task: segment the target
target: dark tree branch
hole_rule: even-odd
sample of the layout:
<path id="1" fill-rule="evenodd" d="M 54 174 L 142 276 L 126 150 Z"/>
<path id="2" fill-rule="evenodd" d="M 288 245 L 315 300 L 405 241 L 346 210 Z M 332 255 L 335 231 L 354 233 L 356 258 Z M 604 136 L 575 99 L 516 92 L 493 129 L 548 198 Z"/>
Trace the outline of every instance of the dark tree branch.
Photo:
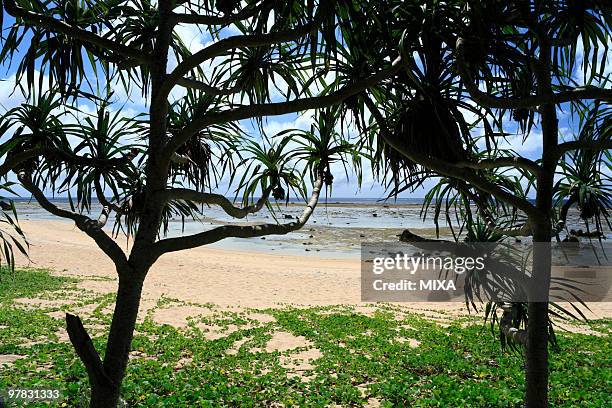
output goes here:
<path id="1" fill-rule="evenodd" d="M 219 96 L 228 96 L 234 94 L 240 90 L 240 88 L 235 86 L 226 89 L 218 88 L 214 86 L 207 84 L 202 81 L 190 78 L 182 78 L 178 80 L 177 85 L 187 88 L 198 90 L 212 95 Z"/>
<path id="2" fill-rule="evenodd" d="M 5 160 L 0 166 L 0 177 L 4 177 L 8 172 L 19 167 L 23 163 L 29 160 L 33 159 L 42 155 L 50 152 L 50 149 L 42 147 L 38 147 L 7 156 Z"/>
<path id="3" fill-rule="evenodd" d="M 166 202 L 173 200 L 183 200 L 212 205 L 219 205 L 230 217 L 241 219 L 250 214 L 256 213 L 262 209 L 267 201 L 272 190 L 272 187 L 268 187 L 263 192 L 261 197 L 252 205 L 241 207 L 234 206 L 233 203 L 224 196 L 219 194 L 200 192 L 194 190 L 179 188 L 167 189 L 162 192 L 162 199 Z"/>
<path id="4" fill-rule="evenodd" d="M 94 184 L 95 191 L 99 202 L 105 207 L 103 211 L 103 215 L 106 211 L 106 215 L 108 215 L 108 212 L 111 210 L 119 214 L 125 213 L 124 212 L 121 207 L 109 201 L 106 197 L 104 191 L 100 182 L 99 175 L 97 174 L 95 175 Z"/>
<path id="5" fill-rule="evenodd" d="M 600 140 L 588 141 L 581 140 L 565 142 L 560 144 L 556 147 L 556 154 L 558 158 L 562 156 L 569 151 L 574 150 L 607 150 L 612 149 L 612 140 L 608 139 L 604 139 Z"/>
<path id="6" fill-rule="evenodd" d="M 477 162 L 467 161 L 462 161 L 452 164 L 461 168 L 466 168 L 478 170 L 481 169 L 494 169 L 504 167 L 509 167 L 520 168 L 528 171 L 535 175 L 539 173 L 541 169 L 539 165 L 531 160 L 521 157 L 499 157 L 501 158 L 489 159 L 484 159 Z"/>
<path id="7" fill-rule="evenodd" d="M 490 218 L 485 220 L 487 227 L 490 231 L 498 233 L 508 237 L 517 237 L 522 236 L 524 237 L 532 235 L 532 230 L 531 225 L 528 221 L 519 226 L 508 228 L 502 228 L 498 227 L 494 221 Z"/>
<path id="8" fill-rule="evenodd" d="M 180 146 L 201 130 L 211 125 L 224 123 L 257 117 L 272 116 L 332 106 L 378 83 L 395 75 L 402 67 L 401 59 L 397 58 L 391 66 L 367 78 L 345 86 L 341 89 L 328 95 L 297 99 L 293 101 L 243 106 L 221 112 L 207 114 L 195 120 L 169 141 L 166 152 L 169 157 Z"/>
<path id="9" fill-rule="evenodd" d="M 206 15 L 193 13 L 189 14 L 185 13 L 175 13 L 171 16 L 174 24 L 181 23 L 189 24 L 214 25 L 218 25 L 222 26 L 230 24 L 253 17 L 261 10 L 262 3 L 256 6 L 249 4 L 241 10 L 233 14 L 225 16 L 213 15 Z"/>
<path id="10" fill-rule="evenodd" d="M 125 45 L 100 36 L 92 32 L 71 25 L 63 21 L 58 20 L 50 16 L 30 11 L 18 6 L 14 0 L 4 0 L 5 8 L 10 15 L 16 18 L 20 18 L 28 23 L 33 24 L 39 27 L 43 27 L 55 32 L 64 34 L 70 37 L 84 41 L 125 57 L 136 61 L 143 64 L 149 64 L 153 61 L 151 56 L 141 51 Z"/>
<path id="11" fill-rule="evenodd" d="M 271 235 L 284 235 L 294 231 L 298 230 L 304 226 L 312 214 L 318 202 L 321 190 L 324 183 L 321 176 L 316 181 L 309 201 L 301 216 L 296 221 L 283 224 L 275 224 L 269 223 L 251 226 L 229 225 L 220 226 L 208 231 L 203 232 L 189 236 L 174 238 L 170 238 L 159 241 L 155 244 L 152 250 L 154 257 L 158 257 L 165 253 L 183 250 L 197 247 L 213 243 L 229 237 L 244 238 L 250 238 Z"/>
<path id="12" fill-rule="evenodd" d="M 66 312 L 66 322 L 69 338 L 79 357 L 85 366 L 88 373 L 88 377 L 94 382 L 91 386 L 96 387 L 100 386 L 105 388 L 114 383 L 107 374 L 99 355 L 90 337 L 84 327 L 79 317 Z"/>
<path id="13" fill-rule="evenodd" d="M 111 239 L 101 228 L 100 224 L 86 216 L 81 214 L 59 208 L 50 202 L 32 180 L 30 175 L 22 171 L 17 177 L 26 190 L 30 192 L 43 209 L 56 216 L 73 220 L 78 228 L 92 238 L 104 253 L 118 266 L 126 267 L 130 268 L 125 254 L 113 239 Z"/>
<path id="14" fill-rule="evenodd" d="M 472 79 L 466 64 L 464 47 L 466 42 L 462 37 L 457 40 L 455 53 L 457 64 L 457 69 L 464 85 L 473 99 L 480 104 L 490 108 L 511 109 L 532 108 L 546 104 L 558 104 L 578 100 L 596 99 L 607 100 L 612 100 L 612 89 L 601 88 L 590 86 L 580 87 L 550 95 L 537 95 L 520 98 L 507 98 L 492 96 L 480 90 L 478 86 Z"/>
<path id="15" fill-rule="evenodd" d="M 473 193 L 468 187 L 466 183 L 462 181 L 464 186 L 461 190 L 468 196 L 470 200 L 474 202 L 480 215 L 484 220 L 489 231 L 511 237 L 520 236 L 527 236 L 531 235 L 531 225 L 528 221 L 518 227 L 506 228 L 500 228 L 497 224 L 487 205 L 486 201 L 482 199 L 479 195 Z"/>
<path id="16" fill-rule="evenodd" d="M 108 220 L 108 217 L 110 213 L 110 208 L 107 206 L 103 206 L 101 213 L 97 220 L 97 224 L 99 228 L 103 228 L 106 224 Z"/>
<path id="17" fill-rule="evenodd" d="M 316 27 L 312 24 L 307 24 L 294 29 L 264 34 L 238 35 L 225 38 L 199 51 L 182 61 L 166 78 L 159 91 L 158 98 L 166 98 L 174 86 L 178 84 L 189 72 L 203 63 L 218 56 L 222 55 L 228 51 L 240 47 L 254 47 L 271 45 L 271 44 L 294 41 L 310 33 Z"/>
<path id="18" fill-rule="evenodd" d="M 503 305 L 501 306 L 503 313 L 499 323 L 502 334 L 514 342 L 519 344 L 525 347 L 527 344 L 527 330 L 515 328 L 512 324 L 515 317 L 516 311 L 514 305 L 508 304 L 510 305 Z"/>

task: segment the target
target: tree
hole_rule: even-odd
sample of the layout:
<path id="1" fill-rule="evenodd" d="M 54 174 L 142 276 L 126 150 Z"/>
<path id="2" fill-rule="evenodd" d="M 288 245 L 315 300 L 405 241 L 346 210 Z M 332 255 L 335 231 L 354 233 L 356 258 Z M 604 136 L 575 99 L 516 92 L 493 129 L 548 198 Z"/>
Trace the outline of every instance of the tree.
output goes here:
<path id="1" fill-rule="evenodd" d="M 459 1 L 441 2 L 424 0 L 404 2 L 381 2 L 368 20 L 356 21 L 347 34 L 348 54 L 366 61 L 370 56 L 400 52 L 408 68 L 401 71 L 393 82 L 381 84 L 359 94 L 343 106 L 357 117 L 366 142 L 374 149 L 374 169 L 389 182 L 392 195 L 421 186 L 428 177 L 441 177 L 439 182 L 428 194 L 423 212 L 433 205 L 436 226 L 444 213 L 458 239 L 474 233 L 479 224 L 502 237 L 531 236 L 535 243 L 548 243 L 564 229 L 569 208 L 577 206 L 584 221 L 594 218 L 598 228 L 606 221 L 611 207 L 610 175 L 611 120 L 609 103 L 612 99 L 606 57 L 610 36 L 610 2 L 590 1 Z M 548 407 L 548 340 L 554 340 L 547 302 L 539 296 L 550 288 L 551 256 L 547 246 L 535 244 L 528 304 L 503 305 L 501 337 L 524 344 L 526 357 L 526 403 L 528 407 Z M 522 135 L 517 144 L 535 138 L 541 150 L 539 158 L 519 155 L 506 141 L 513 135 Z M 563 141 L 559 129 L 559 110 L 580 119 L 579 132 Z M 528 198 L 530 190 L 535 193 L 535 203 Z M 583 49 L 583 58 L 576 56 L 579 48 Z M 538 125 L 542 138 L 533 130 Z"/>
<path id="2" fill-rule="evenodd" d="M 329 113 L 316 114 L 319 126 L 310 131 L 258 143 L 245 136 L 244 121 L 253 119 L 260 131 L 265 117 L 331 107 L 391 77 L 401 68 L 399 56 L 377 60 L 358 75 L 343 72 L 335 62 L 342 56 L 335 33 L 352 18 L 364 19 L 367 12 L 349 1 L 328 2 L 255 0 L 246 2 L 161 0 L 157 1 L 86 0 L 34 2 L 27 0 L 3 0 L 3 18 L 11 25 L 2 41 L 1 61 L 16 69 L 16 83 L 21 84 L 28 101 L 4 113 L 1 133 L 10 135 L 0 154 L 5 157 L 0 174 L 15 173 L 20 183 L 44 209 L 58 217 L 72 220 L 114 263 L 118 277 L 116 302 L 103 361 L 78 317 L 66 314 L 67 328 L 71 341 L 89 376 L 92 407 L 115 407 L 119 400 L 144 280 L 151 266 L 163 254 L 213 243 L 228 237 L 244 238 L 291 232 L 303 227 L 316 207 L 321 190 L 333 180 L 329 164 L 344 158 L 354 147 L 340 139 L 328 122 Z M 241 219 L 287 197 L 289 188 L 305 196 L 305 175 L 310 175 L 312 188 L 302 216 L 292 222 L 255 225 L 223 225 L 192 235 L 170 238 L 164 237 L 170 217 L 195 217 L 211 205 L 219 206 L 232 217 Z M 130 119 L 113 98 L 112 88 L 136 90 L 147 100 L 148 109 L 144 114 Z M 196 26 L 212 38 L 211 44 L 191 53 L 176 31 L 177 26 Z M 220 194 L 212 192 L 227 175 L 241 197 L 241 207 Z M 125 253 L 104 228 L 109 219 L 114 219 L 115 231 L 132 237 L 129 253 Z M 67 193 L 71 209 L 57 207 L 44 193 Z M 92 195 L 105 208 L 97 218 L 91 217 Z M 270 91 L 277 85 L 286 100 L 276 101 Z M 330 83 L 310 80 L 330 74 L 337 78 Z M 293 135 L 301 143 L 289 143 Z M 244 176 L 232 176 L 240 168 Z"/>

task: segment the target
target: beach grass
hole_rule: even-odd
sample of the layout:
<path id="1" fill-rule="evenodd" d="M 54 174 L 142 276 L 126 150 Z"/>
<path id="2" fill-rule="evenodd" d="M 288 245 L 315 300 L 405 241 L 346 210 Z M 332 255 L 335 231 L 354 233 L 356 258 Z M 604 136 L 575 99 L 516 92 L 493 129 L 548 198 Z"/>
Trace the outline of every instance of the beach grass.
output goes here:
<path id="1" fill-rule="evenodd" d="M 344 305 L 306 308 L 288 306 L 269 309 L 217 309 L 211 304 L 198 305 L 164 297 L 149 309 L 137 325 L 130 362 L 122 394 L 130 407 L 241 406 L 338 406 L 487 407 L 517 407 L 522 406 L 524 362 L 519 352 L 502 349 L 489 328 L 477 317 L 428 318 L 390 305 L 362 308 Z M 55 406 L 82 406 L 87 397 L 87 379 L 84 369 L 62 331 L 62 313 L 70 307 L 84 311 L 81 316 L 99 351 L 103 349 L 114 295 L 90 292 L 77 288 L 78 279 L 55 276 L 44 270 L 19 270 L 12 274 L 3 273 L 0 282 L 0 355 L 13 355 L 14 359 L 0 369 L 0 389 L 9 387 L 61 388 L 64 399 Z M 560 350 L 551 355 L 551 404 L 556 407 L 602 407 L 611 405 L 612 365 L 610 335 L 612 320 L 591 321 L 587 327 L 596 335 L 562 332 L 558 333 Z M 206 312 L 188 318 L 184 326 L 176 327 L 154 321 L 155 313 L 175 307 L 193 307 Z"/>

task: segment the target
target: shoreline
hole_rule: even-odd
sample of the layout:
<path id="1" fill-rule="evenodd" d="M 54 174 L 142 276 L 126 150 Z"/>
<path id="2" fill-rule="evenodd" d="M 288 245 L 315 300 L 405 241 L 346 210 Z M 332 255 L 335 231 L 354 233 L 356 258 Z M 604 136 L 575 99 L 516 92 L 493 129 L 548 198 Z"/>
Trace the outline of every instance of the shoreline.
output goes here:
<path id="1" fill-rule="evenodd" d="M 361 301 L 360 274 L 360 258 L 329 258 L 312 255 L 299 255 L 284 253 L 280 250 L 275 253 L 201 247 L 190 250 L 163 255 L 151 270 L 145 281 L 141 314 L 164 296 L 196 303 L 211 303 L 223 308 L 268 308 L 283 305 L 309 306 L 352 305 L 368 305 Z M 20 255 L 16 255 L 17 266 L 50 269 L 54 274 L 83 277 L 82 289 L 103 293 L 115 293 L 117 282 L 114 266 L 91 239 L 70 223 L 58 221 L 21 221 L 21 226 L 29 238 L 31 262 Z M 468 312 L 463 302 L 413 302 L 397 304 L 414 311 L 438 310 L 466 316 Z M 593 318 L 612 317 L 612 302 L 590 303 L 591 312 L 586 317 Z M 119 242 L 125 251 L 126 246 Z"/>
<path id="2" fill-rule="evenodd" d="M 361 209 L 367 208 L 378 209 L 416 209 L 420 210 L 422 207 L 422 203 L 411 202 L 409 203 L 377 201 L 364 201 L 360 202 L 338 201 L 329 201 L 331 202 L 320 201 L 316 207 L 325 208 L 325 207 L 334 208 Z M 307 203 L 299 201 L 291 201 L 287 203 L 283 202 L 275 202 L 274 206 L 277 210 L 282 212 L 283 207 L 284 208 L 304 207 Z M 37 202 L 29 200 L 18 200 L 14 202 L 17 208 L 21 207 L 29 207 L 40 208 Z M 63 204 L 68 205 L 67 199 L 52 199 L 51 202 L 59 204 L 61 206 Z M 230 200 L 234 205 L 241 206 L 243 202 Z M 92 206 L 99 206 L 100 204 L 92 199 Z"/>

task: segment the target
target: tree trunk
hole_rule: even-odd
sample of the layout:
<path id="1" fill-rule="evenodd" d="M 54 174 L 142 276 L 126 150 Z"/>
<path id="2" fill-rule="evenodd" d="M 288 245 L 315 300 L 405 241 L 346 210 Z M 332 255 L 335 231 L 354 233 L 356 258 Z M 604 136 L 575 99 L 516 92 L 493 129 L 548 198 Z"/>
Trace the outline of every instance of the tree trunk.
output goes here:
<path id="1" fill-rule="evenodd" d="M 526 406 L 529 408 L 544 408 L 548 407 L 548 330 L 548 303 L 544 302 L 531 302 L 528 304 L 529 322 L 527 331 L 526 366 Z"/>
<path id="2" fill-rule="evenodd" d="M 68 333 L 77 353 L 87 369 L 91 392 L 90 408 L 117 408 L 120 398 L 121 384 L 123 380 L 128 362 L 130 348 L 139 307 L 143 283 L 143 279 L 132 271 L 121 271 L 119 281 L 116 303 L 103 362 L 100 359 L 88 335 L 82 325 L 79 318 L 71 315 L 67 315 Z"/>
<path id="3" fill-rule="evenodd" d="M 531 408 L 548 408 L 548 379 L 549 375 L 548 366 L 548 293 L 550 285 L 551 263 L 550 240 L 551 223 L 545 222 L 534 225 L 534 239 L 532 281 L 529 294 L 526 356 L 526 407 Z"/>

